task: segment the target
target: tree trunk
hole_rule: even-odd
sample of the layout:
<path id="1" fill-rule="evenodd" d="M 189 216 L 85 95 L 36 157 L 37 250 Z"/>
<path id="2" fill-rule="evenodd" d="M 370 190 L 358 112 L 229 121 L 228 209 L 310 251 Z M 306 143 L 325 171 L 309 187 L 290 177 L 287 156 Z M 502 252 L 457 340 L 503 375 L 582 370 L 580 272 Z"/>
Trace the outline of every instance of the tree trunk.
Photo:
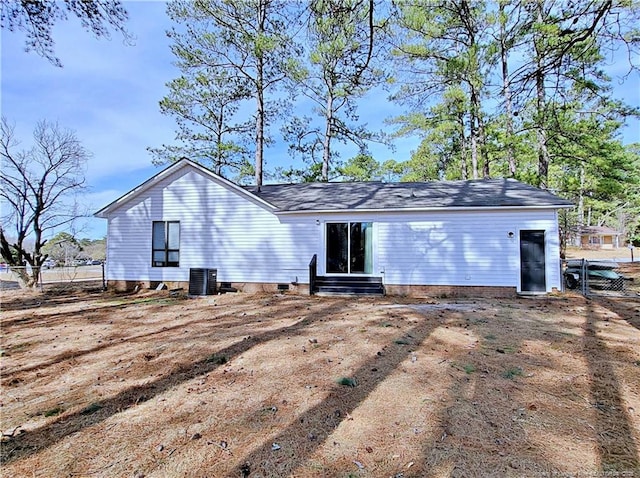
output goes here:
<path id="1" fill-rule="evenodd" d="M 462 180 L 468 180 L 468 175 L 467 154 L 468 148 L 467 139 L 465 134 L 464 123 L 464 116 L 463 112 L 459 112 L 458 121 L 459 126 L 460 130 L 461 148 L 460 153 L 461 163 L 460 167 L 461 177 Z"/>
<path id="2" fill-rule="evenodd" d="M 264 139 L 264 124 L 265 120 L 264 103 L 264 63 L 263 52 L 258 51 L 256 57 L 256 100 L 257 104 L 256 117 L 256 127 L 255 174 L 255 178 L 256 186 L 261 187 L 263 180 L 263 161 Z M 267 6 L 265 2 L 260 1 L 258 8 L 258 22 L 257 29 L 259 35 L 263 35 L 265 31 L 266 13 Z"/>
<path id="3" fill-rule="evenodd" d="M 263 160 L 264 138 L 264 99 L 263 90 L 258 90 L 256 97 L 257 101 L 256 124 L 256 138 L 255 165 L 255 180 L 258 187 L 262 185 L 263 173 Z"/>
<path id="4" fill-rule="evenodd" d="M 486 139 L 484 123 L 480 114 L 479 114 L 477 118 L 478 126 L 479 150 L 480 156 L 483 166 L 483 179 L 490 179 L 490 170 L 489 157 L 486 148 Z M 480 112 L 479 108 L 477 111 Z"/>
<path id="5" fill-rule="evenodd" d="M 333 120 L 333 97 L 330 93 L 327 98 L 326 111 L 326 120 L 325 133 L 323 141 L 323 157 L 321 177 L 323 181 L 329 181 L 330 154 L 331 150 L 330 148 L 333 130 L 332 126 Z"/>
<path id="6" fill-rule="evenodd" d="M 542 71 L 538 70 L 536 74 L 537 104 L 537 122 L 538 160 L 538 168 L 539 186 L 543 188 L 547 188 L 548 182 L 549 154 L 547 146 L 547 135 L 546 128 L 544 124 L 545 116 L 545 102 L 544 79 L 544 75 Z"/>
<path id="7" fill-rule="evenodd" d="M 479 178 L 479 172 L 478 168 L 480 163 L 482 163 L 483 171 L 483 176 L 485 179 L 489 178 L 489 167 L 488 158 L 486 154 L 485 141 L 484 125 L 481 118 L 481 106 L 479 100 L 479 96 L 474 85 L 472 84 L 470 93 L 471 107 L 470 116 L 471 130 L 472 152 L 473 180 Z"/>
<path id="8" fill-rule="evenodd" d="M 584 226 L 584 197 L 585 177 L 585 173 L 584 162 L 581 162 L 580 173 L 580 186 L 578 199 L 577 214 L 578 226 Z"/>
<path id="9" fill-rule="evenodd" d="M 216 118 L 217 122 L 215 135 L 215 143 L 216 147 L 213 168 L 214 172 L 218 175 L 221 175 L 223 162 L 225 162 L 225 159 L 223 155 L 223 140 L 224 118 L 224 107 L 220 106 L 219 113 Z"/>
<path id="10" fill-rule="evenodd" d="M 500 42 L 500 47 L 503 87 L 503 93 L 505 105 L 505 121 L 507 156 L 508 169 L 510 177 L 514 177 L 516 173 L 516 164 L 513 140 L 514 140 L 512 95 L 510 88 L 507 54 L 506 37 L 506 21 L 504 9 L 505 5 L 502 1 L 499 6 Z"/>
<path id="11" fill-rule="evenodd" d="M 538 38 L 534 40 L 536 52 L 536 70 L 535 74 L 536 84 L 536 106 L 537 110 L 536 121 L 536 131 L 538 146 L 538 185 L 543 188 L 546 188 L 548 184 L 548 171 L 550 160 L 547 145 L 547 133 L 545 125 L 546 107 L 545 80 L 545 75 L 543 69 L 543 64 L 544 46 L 540 44 L 542 39 Z M 542 8 L 543 0 L 538 0 L 537 5 L 537 20 L 541 25 L 543 21 L 543 15 Z"/>
<path id="12" fill-rule="evenodd" d="M 7 265 L 10 270 L 15 274 L 20 288 L 26 288 L 38 286 L 39 278 L 40 264 L 36 267 L 31 266 L 31 274 L 27 268 L 27 264 L 33 262 L 34 258 L 20 246 L 24 241 L 24 236 L 19 236 L 18 241 L 10 245 L 2 229 L 0 229 L 0 255 Z M 16 255 L 12 255 L 12 248 L 16 251 Z"/>
<path id="13" fill-rule="evenodd" d="M 471 153 L 472 179 L 478 179 L 478 155 L 477 134 L 476 130 L 475 119 L 473 111 L 470 111 L 470 131 Z"/>

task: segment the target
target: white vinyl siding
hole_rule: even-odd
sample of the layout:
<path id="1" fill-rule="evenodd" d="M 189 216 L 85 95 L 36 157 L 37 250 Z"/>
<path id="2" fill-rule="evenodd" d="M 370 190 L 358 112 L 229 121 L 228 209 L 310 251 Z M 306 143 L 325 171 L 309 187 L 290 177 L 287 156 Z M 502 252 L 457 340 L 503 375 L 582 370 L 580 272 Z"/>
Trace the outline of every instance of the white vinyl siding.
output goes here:
<path id="1" fill-rule="evenodd" d="M 107 266 L 108 280 L 188 281 L 190 268 L 214 268 L 218 270 L 218 280 L 228 282 L 253 282 L 286 283 L 294 281 L 307 282 L 308 264 L 316 250 L 318 241 L 317 227 L 312 219 L 282 222 L 268 210 L 235 191 L 230 190 L 191 168 L 185 168 L 168 177 L 109 214 L 108 259 Z M 180 221 L 180 262 L 177 268 L 163 268 L 151 267 L 152 221 Z"/>
<path id="2" fill-rule="evenodd" d="M 416 212 L 363 212 L 286 214 L 279 216 L 254 197 L 192 167 L 183 167 L 109 211 L 107 280 L 148 281 L 189 281 L 189 268 L 216 268 L 219 282 L 287 283 L 295 281 L 308 284 L 308 264 L 314 254 L 318 255 L 318 273 L 324 276 L 326 267 L 326 222 L 371 223 L 371 275 L 383 277 L 385 285 L 507 286 L 520 290 L 519 238 L 521 230 L 545 230 L 546 276 L 547 291 L 561 287 L 557 219 L 554 209 L 524 209 Z M 152 227 L 153 221 L 180 221 L 179 267 L 151 267 Z"/>
<path id="3" fill-rule="evenodd" d="M 553 210 L 522 210 L 502 211 L 446 212 L 418 214 L 399 214 L 392 218 L 380 218 L 377 224 L 378 266 L 387 284 L 408 285 L 422 285 L 499 286 L 515 287 L 520 291 L 520 265 L 519 230 L 545 230 L 545 262 L 548 291 L 553 287 L 560 288 L 559 251 L 558 231 Z"/>

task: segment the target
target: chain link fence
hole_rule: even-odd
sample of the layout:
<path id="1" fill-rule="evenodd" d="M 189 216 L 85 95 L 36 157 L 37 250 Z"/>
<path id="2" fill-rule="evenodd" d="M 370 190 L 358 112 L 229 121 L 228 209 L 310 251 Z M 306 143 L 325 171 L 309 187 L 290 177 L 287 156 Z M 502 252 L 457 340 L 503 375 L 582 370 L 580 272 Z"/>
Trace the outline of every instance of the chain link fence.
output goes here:
<path id="1" fill-rule="evenodd" d="M 105 288 L 106 284 L 105 277 L 104 262 L 99 264 L 53 267 L 41 267 L 37 273 L 38 281 L 37 286 L 41 289 L 50 286 L 78 286 L 90 284 Z M 3 263 L 0 267 L 0 290 L 4 290 L 19 289 L 26 276 L 33 277 L 35 269 L 29 266 L 24 267 L 12 266 L 8 266 Z"/>
<path id="2" fill-rule="evenodd" d="M 640 263 L 619 263 L 614 261 L 602 260 L 571 259 L 563 261 L 562 266 L 565 290 L 578 292 L 586 296 L 598 295 L 605 296 L 640 296 Z"/>

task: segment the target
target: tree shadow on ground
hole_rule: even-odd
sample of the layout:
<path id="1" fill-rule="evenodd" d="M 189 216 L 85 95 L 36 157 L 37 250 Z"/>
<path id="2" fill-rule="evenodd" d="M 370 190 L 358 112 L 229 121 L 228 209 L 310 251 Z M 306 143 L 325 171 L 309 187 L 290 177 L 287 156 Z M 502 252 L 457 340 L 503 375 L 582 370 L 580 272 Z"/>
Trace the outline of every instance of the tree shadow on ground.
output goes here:
<path id="1" fill-rule="evenodd" d="M 196 319 L 169 326 L 163 326 L 149 332 L 142 334 L 124 336 L 115 333 L 111 335 L 101 338 L 101 344 L 90 348 L 68 350 L 56 355 L 49 359 L 35 364 L 5 371 L 5 375 L 9 373 L 12 375 L 31 372 L 35 370 L 41 370 L 64 361 L 72 359 L 76 360 L 86 355 L 90 355 L 100 351 L 136 342 L 142 343 L 149 340 L 158 335 L 165 335 L 174 331 L 183 330 L 193 325 L 202 323 L 202 319 Z M 226 314 L 218 315 L 215 323 L 216 327 L 225 326 L 224 320 L 235 317 L 236 311 L 231 311 Z M 244 328 L 248 325 L 251 325 L 251 322 L 246 321 L 236 326 Z M 149 313 L 154 313 L 152 309 Z M 16 325 L 16 321 L 11 325 Z"/>
<path id="2" fill-rule="evenodd" d="M 634 438 L 632 424 L 622 399 L 621 387 L 611 362 L 606 343 L 598 335 L 598 329 L 599 313 L 592 307 L 592 302 L 588 302 L 589 308 L 584 327 L 584 356 L 588 365 L 591 393 L 592 405 L 595 409 L 596 425 L 596 434 L 601 472 L 606 473 L 628 472 L 631 470 L 640 471 L 640 462 L 637 445 Z"/>
<path id="3" fill-rule="evenodd" d="M 149 297 L 125 299 L 125 301 L 115 298 L 109 298 L 105 301 L 103 297 L 89 298 L 79 298 L 83 302 L 89 302 L 91 308 L 86 307 L 76 310 L 63 312 L 57 311 L 56 307 L 65 306 L 67 302 L 53 303 L 43 306 L 35 305 L 21 309 L 14 309 L 25 313 L 29 310 L 38 308 L 38 312 L 31 315 L 6 319 L 2 319 L 2 328 L 9 331 L 11 327 L 38 326 L 45 326 L 49 327 L 66 323 L 71 313 L 76 318 L 86 317 L 95 323 L 112 321 L 114 317 L 107 314 L 129 309 L 133 306 L 147 307 L 145 313 L 161 312 L 163 307 L 179 304 L 184 298 L 163 295 Z M 50 311 L 45 307 L 54 307 Z"/>
<path id="4" fill-rule="evenodd" d="M 65 437 L 101 422 L 114 415 L 152 398 L 187 381 L 206 374 L 221 366 L 221 360 L 212 360 L 210 355 L 194 363 L 188 363 L 178 367 L 170 373 L 154 381 L 126 389 L 114 396 L 91 404 L 87 407 L 70 415 L 63 416 L 51 423 L 13 436 L 0 444 L 0 464 L 7 464 L 21 458 L 27 457 L 53 445 Z M 246 336 L 229 347 L 216 351 L 215 357 L 224 357 L 226 362 L 244 353 L 254 347 L 283 336 L 292 336 L 302 334 L 307 327 L 326 316 L 344 309 L 346 304 L 345 300 L 334 302 L 329 307 L 312 312 L 302 319 L 293 324 L 253 336 Z"/>
<path id="5" fill-rule="evenodd" d="M 549 343 L 551 347 L 569 340 L 561 324 L 543 321 L 528 334 L 509 345 L 513 351 L 505 353 L 504 348 L 493 347 L 485 349 L 479 362 L 467 355 L 464 360 L 473 365 L 474 374 L 458 375 L 449 389 L 449 406 L 439 414 L 440 431 L 424 447 L 425 465 L 418 464 L 402 476 L 419 478 L 445 475 L 472 477 L 495 476 L 564 475 L 561 461 L 553 462 L 545 458 L 545 451 L 528 438 L 529 420 L 535 420 L 538 412 L 536 402 L 522 402 L 518 377 L 508 378 L 507 367 L 526 373 L 528 367 L 558 367 L 551 360 L 543 356 L 533 356 L 521 353 L 522 342 L 534 340 Z M 597 443 L 597 455 L 599 470 L 603 475 L 614 473 L 618 476 L 635 476 L 639 466 L 637 445 L 634 439 L 632 424 L 622 401 L 622 389 L 617 379 L 606 344 L 597 334 L 598 313 L 589 307 L 589 301 L 584 300 L 587 310 L 584 324 L 576 332 L 582 331 L 582 344 L 578 343 L 587 366 L 589 398 L 575 395 L 581 405 L 588 399 L 590 408 L 595 409 L 592 435 Z M 572 390 L 552 386 L 538 391 L 563 400 L 574 400 Z M 551 317 L 557 317 L 553 301 L 538 299 L 534 307 L 542 309 Z M 522 320 L 521 312 L 514 312 L 509 319 L 513 321 Z M 480 337 L 484 336 L 482 326 L 471 328 Z M 484 379 L 495 374 L 501 374 L 499 381 Z M 553 420 L 552 414 L 546 420 Z M 483 370 L 481 364 L 488 368 Z"/>
<path id="6" fill-rule="evenodd" d="M 256 472 L 260 476 L 289 476 L 299 467 L 303 465 L 316 449 L 320 447 L 337 427 L 364 401 L 377 386 L 396 370 L 399 365 L 408 357 L 410 351 L 421 344 L 438 326 L 440 322 L 432 318 L 422 317 L 419 324 L 386 346 L 374 356 L 365 361 L 351 377 L 355 382 L 355 386 L 336 384 L 329 392 L 324 400 L 301 415 L 290 425 L 275 437 L 270 438 L 254 451 L 242 459 L 242 465 L 228 477 L 247 476 Z M 278 455 L 274 458 L 272 447 L 275 442 L 280 447 Z"/>
<path id="7" fill-rule="evenodd" d="M 536 338 L 531 336 L 518 337 L 517 341 L 512 341 L 514 325 L 509 324 L 520 319 L 518 308 L 509 315 L 500 319 L 506 335 L 487 335 L 490 331 L 494 333 L 497 327 L 489 323 L 493 320 L 488 313 L 478 318 L 468 316 L 460 318 L 452 317 L 448 324 L 451 329 L 469 330 L 479 339 L 478 346 L 472 352 L 462 349 L 446 361 L 453 364 L 459 361 L 466 365 L 466 370 L 451 374 L 452 380 L 447 393 L 447 405 L 438 414 L 438 426 L 423 448 L 424 460 L 402 475 L 406 478 L 418 478 L 442 476 L 458 477 L 513 476 L 526 476 L 538 474 L 547 467 L 530 442 L 526 453 L 522 451 L 522 444 L 527 442 L 527 433 L 523 427 L 529 413 L 526 403 L 521 403 L 518 397 L 521 390 L 516 378 L 524 372 L 523 362 L 535 366 L 548 366 L 547 361 L 540 359 L 532 361 L 520 352 L 522 340 Z M 536 303 L 535 307 L 546 307 L 546 303 Z"/>
<path id="8" fill-rule="evenodd" d="M 103 292 L 101 288 L 94 288 L 89 289 L 65 288 L 50 289 L 43 291 L 33 290 L 26 293 L 22 288 L 13 296 L 8 293 L 3 293 L 1 309 L 7 311 L 25 311 L 31 309 L 43 309 L 47 307 L 58 307 L 63 305 L 77 303 L 80 296 L 82 300 L 102 299 L 106 297 L 114 297 L 112 294 Z"/>
<path id="9" fill-rule="evenodd" d="M 623 297 L 619 298 L 614 298 L 596 297 L 592 299 L 604 308 L 606 308 L 615 313 L 622 319 L 627 321 L 631 325 L 640 331 L 640 298 Z"/>

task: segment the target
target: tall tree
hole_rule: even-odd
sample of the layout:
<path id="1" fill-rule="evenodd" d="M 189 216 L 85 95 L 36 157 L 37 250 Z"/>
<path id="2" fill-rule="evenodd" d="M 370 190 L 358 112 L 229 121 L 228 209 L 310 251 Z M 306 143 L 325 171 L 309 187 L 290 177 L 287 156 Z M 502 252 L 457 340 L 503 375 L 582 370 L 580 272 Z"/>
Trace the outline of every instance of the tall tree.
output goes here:
<path id="1" fill-rule="evenodd" d="M 154 155 L 154 163 L 159 164 L 177 161 L 185 156 L 210 168 L 217 174 L 227 177 L 234 172 L 239 175 L 247 166 L 247 158 L 250 153 L 250 134 L 252 130 L 251 121 L 240 121 L 237 114 L 240 103 L 251 96 L 246 84 L 230 77 L 225 71 L 216 72 L 206 68 L 199 68 L 194 71 L 186 67 L 182 77 L 170 81 L 167 85 L 169 92 L 160 102 L 161 113 L 175 117 L 178 128 L 175 139 L 181 143 L 177 145 L 163 145 L 159 148 L 147 148 Z"/>
<path id="2" fill-rule="evenodd" d="M 399 78 L 402 87 L 391 97 L 416 112 L 426 113 L 429 103 L 456 90 L 463 92 L 466 96 L 463 122 L 469 148 L 465 150 L 466 142 L 460 142 L 458 154 L 468 152 L 471 165 L 471 177 L 490 176 L 489 161 L 486 149 L 486 137 L 485 114 L 482 105 L 487 92 L 488 64 L 486 49 L 487 41 L 483 35 L 488 23 L 484 2 L 469 2 L 465 0 L 456 0 L 448 2 L 432 3 L 399 2 L 398 21 L 400 40 L 394 50 L 398 66 L 397 70 L 403 73 Z"/>
<path id="3" fill-rule="evenodd" d="M 425 141 L 414 154 L 410 165 L 417 168 L 410 176 L 451 174 L 450 165 L 463 155 L 459 165 L 460 177 L 466 178 L 465 163 L 469 162 L 470 177 L 486 177 L 491 173 L 489 166 L 498 174 L 513 176 L 544 187 L 549 185 L 549 172 L 555 160 L 562 164 L 561 156 L 554 159 L 557 129 L 563 125 L 555 120 L 568 105 L 576 110 L 574 94 L 579 88 L 582 92 L 582 109 L 591 110 L 597 101 L 607 102 L 610 80 L 602 72 L 604 56 L 620 47 L 632 55 L 636 52 L 640 9 L 623 1 L 595 1 L 558 2 L 551 0 L 500 0 L 495 6 L 461 0 L 425 4 L 408 1 L 398 1 L 396 53 L 399 89 L 392 97 L 408 109 L 409 113 L 398 118 L 399 133 L 421 134 Z M 455 102 L 449 101 L 456 88 L 466 96 Z M 460 108 L 464 109 L 460 131 L 455 127 Z M 486 100 L 491 97 L 500 98 L 500 102 Z M 424 161 L 434 161 L 429 168 Z M 415 120 L 421 114 L 425 120 Z"/>
<path id="4" fill-rule="evenodd" d="M 499 63 L 502 83 L 500 92 L 503 99 L 504 111 L 502 115 L 504 127 L 503 144 L 506 150 L 506 158 L 509 176 L 516 176 L 516 161 L 514 116 L 510 69 L 509 65 L 510 53 L 522 35 L 522 31 L 520 18 L 522 7 L 519 2 L 513 2 L 509 0 L 498 0 L 498 11 L 493 24 L 497 24 L 497 31 L 494 35 L 494 39 L 499 55 L 493 55 L 494 61 Z"/>
<path id="5" fill-rule="evenodd" d="M 47 234 L 66 226 L 83 214 L 76 198 L 85 188 L 84 168 L 89 154 L 79 141 L 73 131 L 61 128 L 57 123 L 42 121 L 37 124 L 33 132 L 34 145 L 28 149 L 19 149 L 20 144 L 14 135 L 14 128 L 4 117 L 1 122 L 0 156 L 2 168 L 0 179 L 0 199 L 3 204 L 0 233 L 0 254 L 7 264 L 14 267 L 23 285 L 32 286 L 37 285 L 40 269 L 47 257 L 43 252 Z M 34 243 L 32 251 L 27 245 L 30 238 Z M 27 264 L 31 267 L 31 271 L 25 268 Z"/>
<path id="6" fill-rule="evenodd" d="M 430 107 L 424 112 L 416 112 L 395 118 L 389 123 L 401 125 L 396 135 L 417 134 L 421 136 L 422 140 L 418 148 L 412 152 L 411 158 L 406 164 L 407 170 L 403 176 L 403 180 L 415 181 L 445 179 L 461 179 L 465 180 L 469 178 L 468 161 L 470 146 L 465 120 L 468 110 L 468 97 L 465 91 L 459 86 L 452 86 L 443 93 L 441 102 Z"/>
<path id="7" fill-rule="evenodd" d="M 0 19 L 2 27 L 12 31 L 19 30 L 25 32 L 26 36 L 25 46 L 27 51 L 33 50 L 56 66 L 61 67 L 62 63 L 55 53 L 54 48 L 55 44 L 52 33 L 53 27 L 57 22 L 67 20 L 69 12 L 80 20 L 82 27 L 97 37 L 110 37 L 110 28 L 118 31 L 128 40 L 129 35 L 124 26 L 129 16 L 119 0 L 66 0 L 62 2 L 54 0 L 9 0 L 0 2 Z"/>
<path id="8" fill-rule="evenodd" d="M 312 101 L 318 114 L 322 119 L 322 126 L 314 127 L 310 119 L 294 118 L 292 122 L 285 126 L 285 138 L 292 142 L 292 150 L 305 154 L 314 163 L 316 154 L 321 151 L 321 180 L 328 181 L 332 164 L 336 157 L 332 141 L 349 142 L 356 144 L 362 153 L 366 153 L 367 141 L 377 139 L 376 135 L 368 131 L 365 125 L 357 124 L 356 101 L 373 88 L 382 79 L 382 72 L 374 66 L 385 22 L 381 15 L 377 15 L 377 8 L 374 0 L 310 0 L 307 28 L 308 61 L 307 65 L 298 63 L 291 73 L 292 89 Z"/>
<path id="9" fill-rule="evenodd" d="M 284 63 L 291 54 L 292 44 L 289 37 L 288 20 L 289 6 L 286 2 L 278 0 L 172 0 L 167 7 L 168 16 L 179 25 L 168 33 L 173 41 L 172 51 L 179 59 L 178 63 L 187 78 L 195 78 L 196 72 L 214 76 L 210 80 L 213 85 L 228 81 L 227 98 L 241 102 L 246 99 L 245 90 L 255 101 L 254 159 L 255 181 L 258 186 L 262 184 L 263 177 L 264 150 L 267 139 L 266 130 L 270 121 L 279 110 L 270 107 L 268 95 L 272 94 L 277 84 L 285 78 Z M 190 88 L 193 84 L 187 81 L 184 88 Z"/>
<path id="10" fill-rule="evenodd" d="M 624 2 L 609 0 L 601 2 L 587 1 L 560 3 L 550 0 L 536 0 L 532 2 L 521 2 L 528 18 L 521 25 L 524 43 L 513 52 L 521 55 L 520 67 L 512 73 L 512 81 L 519 103 L 523 107 L 533 99 L 534 114 L 532 115 L 537 138 L 537 174 L 536 183 L 544 187 L 548 186 L 550 164 L 553 160 L 553 153 L 549 148 L 549 131 L 547 125 L 553 122 L 556 107 L 563 107 L 575 84 L 585 85 L 594 93 L 604 95 L 609 79 L 603 76 L 601 68 L 604 51 L 611 51 L 623 47 L 632 53 L 637 46 L 635 40 L 640 10 Z"/>
<path id="11" fill-rule="evenodd" d="M 617 228 L 620 224 L 612 224 L 617 218 L 615 212 L 630 211 L 640 206 L 637 199 L 640 182 L 639 156 L 633 149 L 624 147 L 616 136 L 622 122 L 618 104 L 607 102 L 600 105 L 592 105 L 592 111 L 584 111 L 584 102 L 576 101 L 572 104 L 564 104 L 554 117 L 553 124 L 549 125 L 549 147 L 553 150 L 556 161 L 550 165 L 549 186 L 575 201 L 577 205 L 575 213 L 577 226 L 600 225 L 608 225 Z M 579 90 L 574 94 L 582 100 L 585 95 Z"/>

